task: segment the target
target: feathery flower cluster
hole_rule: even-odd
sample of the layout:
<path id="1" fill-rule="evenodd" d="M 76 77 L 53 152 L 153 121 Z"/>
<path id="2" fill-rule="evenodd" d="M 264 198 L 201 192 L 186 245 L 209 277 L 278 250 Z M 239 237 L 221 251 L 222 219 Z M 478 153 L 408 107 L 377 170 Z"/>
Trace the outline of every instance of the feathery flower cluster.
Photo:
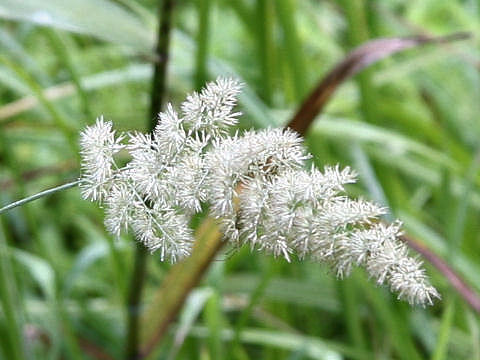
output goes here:
<path id="1" fill-rule="evenodd" d="M 289 129 L 268 129 L 230 136 L 229 131 L 236 123 L 240 113 L 233 111 L 241 85 L 235 80 L 219 78 L 205 87 L 201 92 L 189 95 L 178 113 L 169 105 L 164 113 L 159 114 L 159 122 L 152 134 L 133 133 L 116 136 L 111 123 L 100 119 L 81 133 L 82 176 L 81 186 L 83 198 L 101 203 L 106 209 L 105 224 L 108 231 L 116 236 L 130 229 L 141 242 L 152 251 L 158 250 L 162 258 L 174 262 L 190 254 L 194 239 L 189 224 L 191 216 L 202 210 L 202 204 L 208 205 L 212 216 L 219 220 L 225 237 L 237 245 L 248 244 L 253 248 L 264 250 L 289 260 L 292 255 L 329 263 L 339 277 L 347 276 L 355 266 L 363 266 L 371 277 L 379 284 L 386 284 L 402 298 L 413 304 L 432 304 L 432 300 L 440 295 L 429 283 L 421 262 L 417 259 L 409 257 L 406 245 L 400 241 L 400 222 L 385 225 L 377 220 L 387 209 L 364 200 L 348 198 L 344 193 L 344 184 L 356 182 L 356 175 L 350 168 L 326 167 L 322 173 L 315 168 L 305 170 L 305 160 L 309 158 L 301 137 Z M 122 169 L 117 166 L 114 157 L 121 149 L 129 152 L 131 159 Z"/>

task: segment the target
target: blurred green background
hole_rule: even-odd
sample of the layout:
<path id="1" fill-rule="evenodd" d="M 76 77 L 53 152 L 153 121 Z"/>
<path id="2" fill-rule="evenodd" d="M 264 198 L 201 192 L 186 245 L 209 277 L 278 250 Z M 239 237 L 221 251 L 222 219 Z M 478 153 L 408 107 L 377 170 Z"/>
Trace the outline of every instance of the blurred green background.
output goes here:
<path id="1" fill-rule="evenodd" d="M 186 94 L 221 74 L 238 77 L 246 84 L 240 100 L 241 128 L 285 125 L 311 90 L 353 48 L 372 38 L 415 35 L 441 35 L 468 30 L 474 37 L 462 42 L 417 48 L 389 57 L 342 84 L 307 134 L 307 143 L 317 166 L 337 163 L 354 167 L 360 174 L 360 182 L 351 188 L 352 193 L 390 206 L 392 215 L 403 220 L 406 232 L 445 260 L 475 291 L 480 291 L 480 72 L 480 0 L 323 0 L 196 0 L 176 2 L 172 14 L 172 30 L 166 99 L 179 105 Z M 383 288 L 375 286 L 361 270 L 340 282 L 320 264 L 276 259 L 243 248 L 237 251 L 227 248 L 214 260 L 202 282 L 193 290 L 172 327 L 150 358 L 155 359 L 480 359 L 480 318 L 434 267 L 425 264 L 431 280 L 443 296 L 432 308 L 410 307 Z M 102 114 L 120 130 L 148 130 L 153 52 L 158 21 L 156 0 L 0 0 L 0 205 L 78 178 L 78 132 Z M 0 218 L 0 355 L 1 359 L 120 359 L 125 357 L 126 301 L 136 243 L 129 236 L 116 241 L 104 231 L 102 209 L 81 199 L 78 189 L 70 189 L 2 214 Z M 148 305 L 171 266 L 154 254 L 149 259 L 143 303 Z M 232 341 L 237 342 L 235 353 L 230 350 Z"/>

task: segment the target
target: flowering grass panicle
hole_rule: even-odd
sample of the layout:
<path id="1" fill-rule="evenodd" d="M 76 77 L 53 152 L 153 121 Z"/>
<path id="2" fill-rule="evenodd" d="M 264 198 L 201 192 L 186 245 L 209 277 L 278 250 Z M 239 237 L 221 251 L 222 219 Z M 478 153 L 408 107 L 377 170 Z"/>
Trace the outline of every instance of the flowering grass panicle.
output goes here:
<path id="1" fill-rule="evenodd" d="M 302 137 L 288 129 L 266 129 L 229 135 L 240 114 L 234 110 L 241 85 L 236 80 L 219 78 L 197 93 L 193 93 L 182 103 L 180 116 L 169 103 L 164 113 L 159 114 L 159 121 L 151 135 L 136 132 L 115 137 L 111 123 L 100 119 L 81 133 L 82 175 L 81 179 L 82 197 L 101 203 L 105 208 L 105 226 L 115 237 L 130 229 L 137 239 L 152 251 L 158 251 L 161 258 L 175 262 L 189 255 L 193 244 L 193 232 L 189 225 L 191 216 L 201 211 L 204 205 L 209 207 L 211 215 L 219 220 L 225 238 L 238 245 L 243 244 L 281 256 L 289 261 L 293 255 L 329 264 L 340 278 L 348 275 L 355 266 L 363 266 L 371 277 L 379 284 L 386 284 L 402 298 L 413 304 L 430 304 L 439 294 L 429 283 L 419 259 L 409 257 L 406 245 L 398 239 L 401 234 L 399 221 L 386 226 L 378 218 L 386 213 L 386 209 L 363 199 L 352 199 L 345 195 L 344 185 L 356 182 L 356 175 L 350 168 L 326 167 L 321 171 L 313 167 L 307 170 L 304 163 L 310 156 L 304 147 Z M 132 159 L 123 167 L 118 168 L 114 156 L 121 150 L 126 150 Z"/>

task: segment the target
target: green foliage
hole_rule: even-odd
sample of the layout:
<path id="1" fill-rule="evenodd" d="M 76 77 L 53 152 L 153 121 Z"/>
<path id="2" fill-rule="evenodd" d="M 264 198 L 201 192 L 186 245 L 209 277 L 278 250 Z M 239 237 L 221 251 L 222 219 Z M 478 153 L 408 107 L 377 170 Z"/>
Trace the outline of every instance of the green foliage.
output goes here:
<path id="1" fill-rule="evenodd" d="M 480 237 L 477 224 L 480 214 L 480 106 L 479 39 L 461 43 L 431 45 L 388 58 L 340 87 L 306 136 L 314 163 L 352 165 L 360 174 L 360 182 L 350 191 L 390 206 L 394 215 L 404 221 L 406 231 L 448 262 L 476 291 L 480 291 Z M 410 308 L 368 281 L 360 270 L 345 282 L 336 281 L 318 264 L 293 261 L 292 265 L 243 249 L 231 256 L 228 249 L 214 261 L 207 278 L 191 294 L 176 323 L 155 352 L 160 358 L 193 359 L 480 359 L 480 319 L 436 270 L 427 264 L 429 274 L 444 299 L 429 308 Z M 77 132 L 101 113 L 123 130 L 146 129 L 151 75 L 151 52 L 155 35 L 154 0 L 0 0 L 0 90 L 0 205 L 78 178 Z M 178 102 L 187 91 L 220 74 L 234 75 L 246 84 L 240 100 L 241 128 L 278 126 L 286 123 L 312 88 L 352 47 L 372 38 L 427 33 L 439 35 L 459 31 L 480 31 L 480 1 L 301 1 L 286 0 L 228 1 L 177 1 L 169 66 L 168 99 Z M 78 190 L 70 189 L 0 215 L 0 359 L 99 359 L 106 354 L 116 359 L 123 357 L 125 338 L 126 296 L 136 243 L 128 237 L 115 242 L 103 229 L 101 211 L 81 198 Z M 149 265 L 144 302 L 148 303 L 170 267 L 153 254 Z"/>

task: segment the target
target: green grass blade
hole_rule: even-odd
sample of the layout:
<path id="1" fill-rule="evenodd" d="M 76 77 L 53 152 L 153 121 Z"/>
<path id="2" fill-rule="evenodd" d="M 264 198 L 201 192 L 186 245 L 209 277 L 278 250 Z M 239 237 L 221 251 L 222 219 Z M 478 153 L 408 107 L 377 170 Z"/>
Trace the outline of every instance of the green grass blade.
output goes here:
<path id="1" fill-rule="evenodd" d="M 5 342 L 2 342 L 4 351 L 12 360 L 21 360 L 25 358 L 21 317 L 19 311 L 19 292 L 15 285 L 15 279 L 11 261 L 11 254 L 6 242 L 3 221 L 0 221 L 0 299 L 2 307 L 2 313 L 5 319 L 5 324 L 7 331 Z"/>
<path id="2" fill-rule="evenodd" d="M 284 51 L 283 55 L 288 66 L 289 74 L 289 78 L 294 90 L 294 100 L 297 101 L 301 100 L 308 90 L 307 84 L 306 63 L 305 63 L 303 47 L 298 30 L 298 25 L 295 19 L 296 9 L 296 3 L 291 0 L 277 0 L 275 2 L 278 19 L 279 24 L 282 30 Z"/>
<path id="3" fill-rule="evenodd" d="M 62 0 L 24 0 L 20 1 L 12 0 L 0 0 L 0 17 L 16 20 L 29 21 L 37 24 L 85 34 L 116 43 L 130 46 L 142 52 L 149 52 L 153 45 L 153 34 L 142 24 L 140 20 L 111 1 L 105 0 L 71 0 L 67 2 Z"/>
<path id="4" fill-rule="evenodd" d="M 210 34 L 209 36 L 210 18 L 210 14 L 212 10 L 212 0 L 196 0 L 196 3 L 198 15 L 197 44 L 195 72 L 195 89 L 200 90 L 204 85 L 208 78 L 208 67 L 207 62 Z"/>
<path id="5" fill-rule="evenodd" d="M 451 329 L 453 325 L 453 322 L 455 310 L 455 299 L 448 299 L 444 301 L 446 302 L 442 317 L 441 324 L 436 347 L 431 359 L 434 360 L 441 360 L 448 359 L 448 347 Z"/>

